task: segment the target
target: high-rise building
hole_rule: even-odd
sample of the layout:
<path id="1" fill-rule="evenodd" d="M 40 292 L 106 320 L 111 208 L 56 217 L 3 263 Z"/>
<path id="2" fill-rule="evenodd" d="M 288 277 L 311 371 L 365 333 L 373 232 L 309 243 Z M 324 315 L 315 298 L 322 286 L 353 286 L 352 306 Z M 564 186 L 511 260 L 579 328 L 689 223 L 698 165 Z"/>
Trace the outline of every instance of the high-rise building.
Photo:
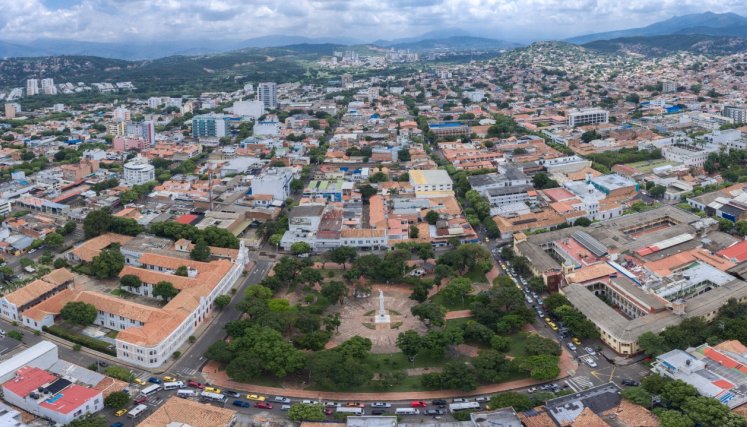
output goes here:
<path id="1" fill-rule="evenodd" d="M 722 112 L 722 116 L 727 117 L 733 119 L 735 124 L 740 124 L 747 123 L 747 106 L 724 106 Z"/>
<path id="2" fill-rule="evenodd" d="M 270 110 L 278 108 L 277 91 L 277 84 L 274 82 L 264 82 L 258 84 L 257 92 L 258 96 L 258 100 L 263 102 L 265 109 Z"/>
<path id="3" fill-rule="evenodd" d="M 39 94 L 39 81 L 36 79 L 28 79 L 26 83 L 27 83 L 26 90 L 26 96 L 34 96 L 38 94 Z"/>
<path id="4" fill-rule="evenodd" d="M 10 119 L 15 118 L 17 114 L 18 113 L 19 113 L 21 109 L 19 104 L 15 103 L 6 103 L 5 106 L 5 118 Z"/>
<path id="5" fill-rule="evenodd" d="M 151 146 L 155 144 L 155 124 L 151 121 L 141 121 L 143 122 L 132 123 L 128 123 L 126 129 L 126 136 L 139 138 L 143 138 Z"/>
<path id="6" fill-rule="evenodd" d="M 677 88 L 677 86 L 675 82 L 671 81 L 666 81 L 662 82 L 662 92 L 667 93 L 671 93 L 676 92 Z"/>
<path id="7" fill-rule="evenodd" d="M 607 110 L 593 108 L 591 109 L 586 109 L 578 110 L 576 109 L 568 111 L 566 115 L 568 118 L 568 125 L 572 127 L 593 124 L 608 123 L 609 119 L 609 114 Z"/>
<path id="8" fill-rule="evenodd" d="M 43 94 L 48 95 L 56 95 L 57 93 L 57 89 L 52 78 L 46 78 L 41 80 L 41 90 Z"/>
<path id="9" fill-rule="evenodd" d="M 221 114 L 206 114 L 192 117 L 192 133 L 193 137 L 198 138 L 216 137 L 219 138 L 226 136 L 229 130 L 229 117 Z"/>
<path id="10" fill-rule="evenodd" d="M 129 110 L 127 108 L 120 106 L 113 111 L 113 120 L 117 122 L 125 122 L 131 120 L 131 114 Z"/>

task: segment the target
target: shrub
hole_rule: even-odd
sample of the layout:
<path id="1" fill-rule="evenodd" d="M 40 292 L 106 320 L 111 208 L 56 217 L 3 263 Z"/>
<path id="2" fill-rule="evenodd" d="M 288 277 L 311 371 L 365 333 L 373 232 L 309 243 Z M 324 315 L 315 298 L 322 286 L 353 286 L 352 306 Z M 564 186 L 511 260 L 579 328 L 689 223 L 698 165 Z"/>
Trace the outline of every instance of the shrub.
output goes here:
<path id="1" fill-rule="evenodd" d="M 197 338 L 193 335 L 188 338 L 188 341 L 190 344 L 195 343 L 197 339 L 195 339 Z"/>
<path id="2" fill-rule="evenodd" d="M 132 372 L 125 368 L 118 366 L 110 366 L 104 369 L 104 373 L 108 376 L 117 379 L 128 382 L 134 382 L 135 376 Z"/>
<path id="3" fill-rule="evenodd" d="M 172 358 L 176 360 L 177 359 L 181 356 L 181 352 L 180 351 L 176 351 L 172 354 Z"/>
<path id="4" fill-rule="evenodd" d="M 23 337 L 23 333 L 19 331 L 15 330 L 11 330 L 11 331 L 7 333 L 7 336 L 11 338 L 15 339 L 19 341 L 22 341 Z"/>
<path id="5" fill-rule="evenodd" d="M 91 337 L 80 335 L 56 325 L 42 328 L 44 331 L 77 344 L 87 347 L 94 350 L 114 356 L 116 356 L 116 350 L 108 348 L 111 346 L 108 343 Z"/>

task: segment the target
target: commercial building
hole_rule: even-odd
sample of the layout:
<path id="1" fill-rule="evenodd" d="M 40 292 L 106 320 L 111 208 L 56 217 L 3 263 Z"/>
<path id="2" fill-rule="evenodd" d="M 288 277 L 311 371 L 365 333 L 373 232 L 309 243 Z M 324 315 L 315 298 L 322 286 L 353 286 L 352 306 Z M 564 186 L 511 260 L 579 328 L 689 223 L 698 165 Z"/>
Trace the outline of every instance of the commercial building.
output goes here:
<path id="1" fill-rule="evenodd" d="M 137 157 L 124 165 L 124 179 L 127 185 L 133 186 L 146 183 L 155 180 L 155 168 L 144 159 L 140 157 Z"/>
<path id="2" fill-rule="evenodd" d="M 445 170 L 436 169 L 434 170 L 413 170 L 409 172 L 409 183 L 413 187 L 418 198 L 437 197 L 447 196 L 453 194 L 453 182 Z"/>
<path id="3" fill-rule="evenodd" d="M 192 136 L 196 138 L 218 138 L 225 137 L 228 133 L 230 129 L 230 119 L 228 116 L 220 114 L 206 114 L 192 117 Z"/>
<path id="4" fill-rule="evenodd" d="M 735 124 L 742 124 L 747 123 L 747 106 L 724 106 L 722 110 L 722 115 L 725 117 L 731 118 Z"/>
<path id="5" fill-rule="evenodd" d="M 574 109 L 565 113 L 568 119 L 568 125 L 572 127 L 579 126 L 609 123 L 609 112 L 603 109 L 591 108 L 593 109 Z"/>
<path id="6" fill-rule="evenodd" d="M 274 200 L 284 202 L 291 194 L 290 185 L 293 179 L 295 170 L 291 168 L 269 168 L 266 172 L 253 178 L 251 183 L 252 195 L 271 195 Z"/>
<path id="7" fill-rule="evenodd" d="M 277 84 L 274 82 L 263 82 L 258 84 L 257 89 L 257 97 L 258 101 L 262 102 L 265 109 L 270 110 L 278 109 Z"/>

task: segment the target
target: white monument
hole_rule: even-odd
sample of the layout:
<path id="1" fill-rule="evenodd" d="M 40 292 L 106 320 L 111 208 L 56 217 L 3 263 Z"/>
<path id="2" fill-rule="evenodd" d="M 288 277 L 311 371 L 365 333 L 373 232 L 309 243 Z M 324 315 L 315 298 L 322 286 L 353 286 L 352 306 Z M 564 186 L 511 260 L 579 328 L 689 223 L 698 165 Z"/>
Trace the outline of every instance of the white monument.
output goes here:
<path id="1" fill-rule="evenodd" d="M 387 312 L 384 307 L 384 298 L 383 291 L 379 290 L 379 309 L 377 314 L 375 317 L 375 323 L 376 329 L 388 329 L 390 326 L 391 320 L 390 316 Z"/>

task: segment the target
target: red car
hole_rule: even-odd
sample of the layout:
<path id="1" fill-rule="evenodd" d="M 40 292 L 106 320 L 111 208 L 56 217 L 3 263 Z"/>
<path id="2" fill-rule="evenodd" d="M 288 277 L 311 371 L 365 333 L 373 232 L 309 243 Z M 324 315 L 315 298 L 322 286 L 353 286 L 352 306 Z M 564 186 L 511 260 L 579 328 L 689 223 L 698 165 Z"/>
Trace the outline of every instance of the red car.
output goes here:
<path id="1" fill-rule="evenodd" d="M 147 396 L 140 394 L 142 395 L 137 396 L 134 400 L 134 401 L 136 404 L 140 404 L 146 401 L 147 400 Z"/>
<path id="2" fill-rule="evenodd" d="M 427 407 L 427 403 L 424 401 L 414 401 L 410 403 L 410 406 L 415 408 L 416 407 Z"/>
<path id="3" fill-rule="evenodd" d="M 198 382 L 192 380 L 188 380 L 190 381 L 187 381 L 187 386 L 199 389 L 203 389 L 204 387 L 204 385 Z"/>
<path id="4" fill-rule="evenodd" d="M 272 409 L 273 407 L 271 403 L 261 402 L 259 402 L 255 404 L 256 409 L 257 408 L 266 409 Z"/>

